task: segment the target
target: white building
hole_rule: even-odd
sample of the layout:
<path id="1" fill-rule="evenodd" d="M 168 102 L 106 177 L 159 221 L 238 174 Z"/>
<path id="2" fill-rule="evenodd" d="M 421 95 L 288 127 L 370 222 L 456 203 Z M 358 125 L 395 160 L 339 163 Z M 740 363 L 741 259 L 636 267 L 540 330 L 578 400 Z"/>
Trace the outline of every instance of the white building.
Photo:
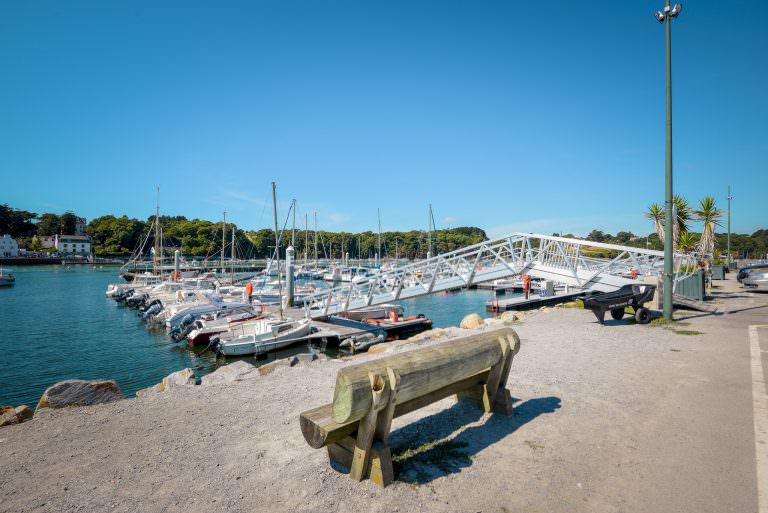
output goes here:
<path id="1" fill-rule="evenodd" d="M 19 252 L 18 243 L 10 235 L 6 234 L 0 238 L 0 257 L 9 257 L 18 256 Z"/>
<path id="2" fill-rule="evenodd" d="M 91 241 L 87 236 L 73 235 L 55 235 L 55 247 L 59 253 L 67 254 L 90 255 L 91 251 Z"/>

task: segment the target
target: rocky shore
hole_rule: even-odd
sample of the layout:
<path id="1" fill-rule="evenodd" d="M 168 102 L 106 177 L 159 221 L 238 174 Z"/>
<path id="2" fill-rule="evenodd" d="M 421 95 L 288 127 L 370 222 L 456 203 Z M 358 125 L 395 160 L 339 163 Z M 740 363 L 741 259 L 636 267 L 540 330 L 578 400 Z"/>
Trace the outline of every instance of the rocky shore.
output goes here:
<path id="1" fill-rule="evenodd" d="M 299 413 L 327 402 L 332 397 L 336 372 L 343 366 L 390 352 L 443 343 L 470 329 L 484 329 L 482 318 L 465 318 L 464 328 L 436 329 L 409 340 L 375 346 L 372 351 L 345 360 L 303 355 L 257 368 L 238 361 L 200 379 L 183 369 L 131 399 L 122 398 L 108 386 L 102 385 L 99 404 L 56 408 L 57 394 L 48 394 L 47 406 L 38 407 L 33 420 L 0 429 L 0 512 L 119 511 L 123 512 L 385 511 L 444 512 L 485 511 L 749 511 L 754 470 L 732 469 L 725 475 L 712 471 L 735 458 L 748 458 L 751 444 L 729 431 L 725 424 L 702 418 L 720 418 L 712 404 L 730 404 L 722 394 L 711 361 L 737 369 L 742 360 L 723 348 L 731 333 L 710 316 L 685 320 L 697 336 L 681 335 L 669 327 L 618 322 L 600 327 L 590 312 L 579 309 L 557 308 L 527 313 L 521 321 L 512 313 L 490 323 L 511 323 L 523 342 L 507 384 L 515 398 L 517 415 L 507 418 L 486 414 L 446 399 L 395 420 L 392 434 L 397 482 L 383 490 L 331 469 L 324 451 L 310 449 L 297 426 Z"/>

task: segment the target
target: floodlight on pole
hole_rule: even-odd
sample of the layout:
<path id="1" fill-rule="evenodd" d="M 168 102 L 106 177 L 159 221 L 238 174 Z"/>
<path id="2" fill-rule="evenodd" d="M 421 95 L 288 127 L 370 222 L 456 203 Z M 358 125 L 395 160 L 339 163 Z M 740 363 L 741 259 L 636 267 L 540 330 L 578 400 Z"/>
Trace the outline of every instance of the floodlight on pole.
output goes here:
<path id="1" fill-rule="evenodd" d="M 673 236 L 673 218 L 674 214 L 673 201 L 672 140 L 672 79 L 671 26 L 672 18 L 676 18 L 682 9 L 682 4 L 676 4 L 671 9 L 669 0 L 666 0 L 666 4 L 662 13 L 658 12 L 654 15 L 658 21 L 666 24 L 666 144 L 665 159 L 666 163 L 665 180 L 665 227 L 663 289 L 663 313 L 665 319 L 671 320 L 673 312 L 673 275 L 674 259 Z"/>

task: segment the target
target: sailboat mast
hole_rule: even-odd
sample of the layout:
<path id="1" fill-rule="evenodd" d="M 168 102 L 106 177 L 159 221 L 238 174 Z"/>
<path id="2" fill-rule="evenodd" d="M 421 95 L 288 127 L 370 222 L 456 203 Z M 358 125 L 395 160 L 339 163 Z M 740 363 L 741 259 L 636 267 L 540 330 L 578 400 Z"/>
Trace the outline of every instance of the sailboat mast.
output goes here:
<path id="1" fill-rule="evenodd" d="M 155 219 L 155 232 L 154 245 L 153 266 L 153 270 L 156 275 L 158 272 L 158 259 L 160 248 L 159 219 L 159 186 L 157 186 L 156 212 Z"/>
<path id="2" fill-rule="evenodd" d="M 272 182 L 273 198 L 274 226 L 275 224 L 275 250 L 278 278 L 279 311 L 281 321 L 284 318 L 282 300 L 282 285 L 280 267 L 280 253 L 279 240 L 278 225 L 276 201 L 276 186 L 275 182 Z"/>
<path id="3" fill-rule="evenodd" d="M 220 261 L 221 269 L 221 275 L 223 280 L 225 272 L 225 263 L 224 265 L 225 257 L 225 248 L 226 226 L 226 211 L 223 212 L 222 231 L 222 236 L 221 259 L 221 263 Z"/>
<path id="4" fill-rule="evenodd" d="M 380 264 L 381 258 L 381 227 L 380 210 L 381 209 L 377 208 L 378 231 L 377 240 L 377 264 Z"/>
<path id="5" fill-rule="evenodd" d="M 309 214 L 305 213 L 305 236 L 304 259 L 304 263 L 305 267 L 307 265 L 308 255 L 308 215 Z"/>
<path id="6" fill-rule="evenodd" d="M 295 236 L 296 214 L 296 199 L 292 199 L 292 229 L 291 246 L 295 248 Z"/>
<path id="7" fill-rule="evenodd" d="M 427 258 L 431 258 L 432 254 L 432 207 L 430 203 L 429 205 L 428 228 L 428 249 Z"/>
<path id="8" fill-rule="evenodd" d="M 317 213 L 315 210 L 314 215 L 315 226 L 314 233 L 314 253 L 315 267 L 317 267 L 318 263 L 318 234 L 317 217 Z"/>
<path id="9" fill-rule="evenodd" d="M 232 258 L 231 266 L 232 272 L 231 277 L 231 281 L 234 285 L 235 279 L 235 227 L 233 223 L 232 231 L 231 252 L 231 260 Z"/>

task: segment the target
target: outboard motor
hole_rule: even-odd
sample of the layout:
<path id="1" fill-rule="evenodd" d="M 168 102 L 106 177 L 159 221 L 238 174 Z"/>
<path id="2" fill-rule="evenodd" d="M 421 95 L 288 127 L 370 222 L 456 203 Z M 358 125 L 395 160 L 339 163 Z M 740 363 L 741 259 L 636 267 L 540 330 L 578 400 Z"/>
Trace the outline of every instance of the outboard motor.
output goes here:
<path id="1" fill-rule="evenodd" d="M 144 320 L 148 320 L 162 311 L 162 306 L 158 303 L 151 305 L 147 310 L 140 314 Z"/>
<path id="2" fill-rule="evenodd" d="M 145 304 L 146 300 L 149 298 L 148 294 L 143 294 L 139 295 L 135 295 L 128 297 L 125 301 L 126 306 L 137 308 Z"/>
<path id="3" fill-rule="evenodd" d="M 156 299 L 151 302 L 140 307 L 139 310 L 139 316 L 148 310 L 148 309 L 156 304 L 161 304 L 161 301 L 158 299 Z"/>
<path id="4" fill-rule="evenodd" d="M 114 297 L 115 301 L 119 302 L 123 302 L 129 297 L 133 295 L 134 291 L 134 289 L 128 289 L 117 293 Z"/>
<path id="5" fill-rule="evenodd" d="M 186 314 L 182 319 L 178 326 L 173 327 L 169 332 L 171 339 L 177 342 L 185 338 L 191 331 L 195 329 L 195 318 L 190 314 Z"/>

